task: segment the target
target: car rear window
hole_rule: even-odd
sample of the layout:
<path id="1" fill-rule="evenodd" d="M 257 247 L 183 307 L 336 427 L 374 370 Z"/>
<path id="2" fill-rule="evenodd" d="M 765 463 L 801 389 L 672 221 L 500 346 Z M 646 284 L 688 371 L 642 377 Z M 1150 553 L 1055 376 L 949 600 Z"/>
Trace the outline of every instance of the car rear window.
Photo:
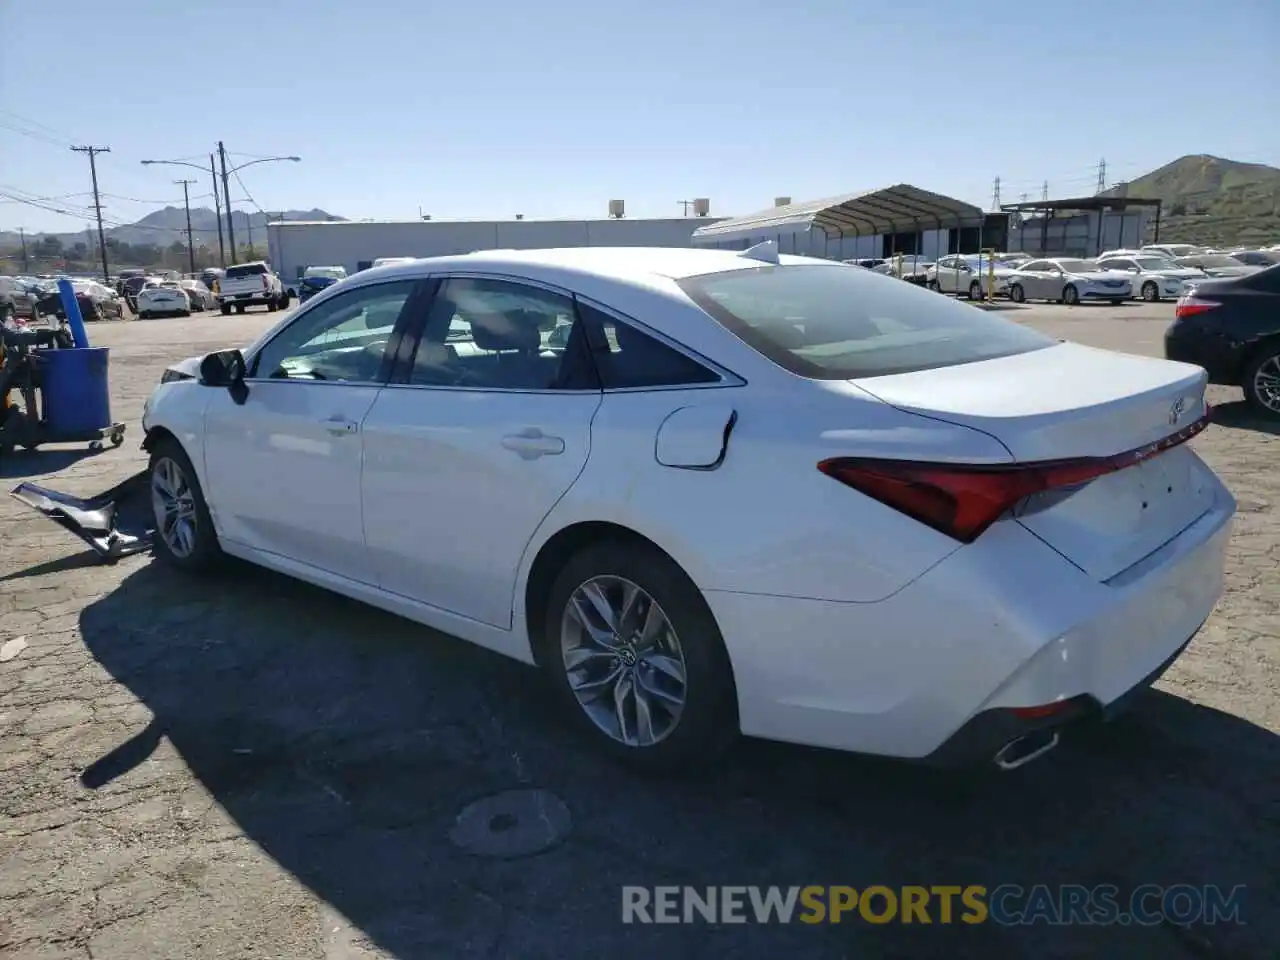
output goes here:
<path id="1" fill-rule="evenodd" d="M 850 379 L 919 371 L 1024 353 L 1054 345 L 1055 340 L 978 309 L 898 279 L 843 265 L 780 265 L 695 276 L 680 281 L 680 286 L 700 307 L 754 349 L 792 373 L 814 379 Z"/>
<path id="2" fill-rule="evenodd" d="M 245 265 L 234 266 L 227 268 L 225 275 L 227 279 L 233 279 L 256 275 L 261 275 L 267 272 L 266 267 L 262 264 L 249 264 Z"/>

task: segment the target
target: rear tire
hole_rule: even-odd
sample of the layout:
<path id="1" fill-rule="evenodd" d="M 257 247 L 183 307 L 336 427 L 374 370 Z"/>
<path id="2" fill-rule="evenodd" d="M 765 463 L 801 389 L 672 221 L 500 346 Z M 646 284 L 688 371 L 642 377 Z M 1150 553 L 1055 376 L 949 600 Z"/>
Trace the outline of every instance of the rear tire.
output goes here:
<path id="1" fill-rule="evenodd" d="M 668 772 L 708 764 L 738 737 L 737 696 L 730 662 L 717 624 L 700 591 L 673 560 L 648 543 L 612 538 L 584 548 L 570 558 L 551 586 L 539 643 L 541 663 L 573 724 L 607 754 L 643 770 Z M 640 625 L 659 624 L 666 622 L 650 638 L 638 637 Z M 607 620 L 587 595 L 606 603 L 613 616 Z M 583 625 L 583 615 L 593 621 L 594 642 Z M 584 685 L 593 685 L 600 695 L 591 701 Z M 624 615 L 619 614 L 631 589 L 632 602 Z M 621 712 L 612 705 L 621 698 Z"/>
<path id="2" fill-rule="evenodd" d="M 223 557 L 198 478 L 190 460 L 176 439 L 166 438 L 158 442 L 151 456 L 149 472 L 149 488 L 156 529 L 153 539 L 153 553 L 160 562 L 186 573 L 205 573 L 216 567 Z"/>
<path id="3" fill-rule="evenodd" d="M 278 301 L 274 299 L 270 299 L 267 303 L 267 308 L 268 312 L 276 312 L 278 308 Z"/>
<path id="4" fill-rule="evenodd" d="M 231 306 L 228 304 L 222 304 L 220 307 L 220 311 L 223 316 L 228 316 L 231 312 Z"/>
<path id="5" fill-rule="evenodd" d="M 1073 284 L 1069 284 L 1063 289 L 1062 300 L 1068 305 L 1078 305 L 1080 299 L 1078 290 Z"/>
<path id="6" fill-rule="evenodd" d="M 1026 299 L 1025 289 L 1019 284 L 1015 283 L 1009 287 L 1009 296 L 1012 301 L 1016 303 L 1024 303 Z"/>
<path id="7" fill-rule="evenodd" d="M 1271 420 L 1280 420 L 1280 344 L 1273 342 L 1262 347 L 1259 352 L 1247 366 L 1243 379 L 1242 386 L 1245 397 L 1256 413 Z"/>
<path id="8" fill-rule="evenodd" d="M 983 300 L 983 294 L 981 284 L 977 281 L 972 281 L 968 290 L 968 299 L 972 301 Z"/>
<path id="9" fill-rule="evenodd" d="M 1160 299 L 1159 289 L 1156 283 L 1149 281 L 1144 283 L 1141 289 L 1141 298 L 1147 302 L 1158 302 Z"/>

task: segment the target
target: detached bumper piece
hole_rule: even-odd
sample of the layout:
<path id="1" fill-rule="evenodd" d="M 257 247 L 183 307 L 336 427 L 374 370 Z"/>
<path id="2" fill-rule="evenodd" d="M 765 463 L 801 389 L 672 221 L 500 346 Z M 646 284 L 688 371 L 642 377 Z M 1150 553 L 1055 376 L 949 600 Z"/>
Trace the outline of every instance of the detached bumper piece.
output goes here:
<path id="1" fill-rule="evenodd" d="M 114 562 L 123 557 L 142 552 L 150 548 L 154 531 L 154 522 L 148 496 L 148 472 L 142 471 L 116 486 L 92 498 L 82 499 L 32 483 L 21 483 L 10 492 L 12 496 L 50 519 L 83 541 L 106 562 Z"/>

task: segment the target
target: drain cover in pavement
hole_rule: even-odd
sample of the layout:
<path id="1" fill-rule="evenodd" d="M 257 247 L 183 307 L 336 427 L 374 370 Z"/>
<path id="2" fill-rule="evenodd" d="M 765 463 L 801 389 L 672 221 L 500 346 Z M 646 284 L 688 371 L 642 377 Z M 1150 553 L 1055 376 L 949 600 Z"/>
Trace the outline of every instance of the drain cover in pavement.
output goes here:
<path id="1" fill-rule="evenodd" d="M 522 789 L 503 792 L 483 798 L 465 807 L 459 814 L 449 836 L 454 844 L 475 855 L 497 858 L 515 858 L 532 855 L 554 847 L 567 838 L 571 828 L 571 816 L 565 804 L 551 792 L 537 789 Z"/>

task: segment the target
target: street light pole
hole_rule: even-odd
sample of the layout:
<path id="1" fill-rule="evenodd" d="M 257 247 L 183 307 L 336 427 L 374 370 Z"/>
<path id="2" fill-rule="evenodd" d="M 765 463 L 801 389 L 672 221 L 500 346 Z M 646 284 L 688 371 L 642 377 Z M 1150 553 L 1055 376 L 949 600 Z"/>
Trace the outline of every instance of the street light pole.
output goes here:
<path id="1" fill-rule="evenodd" d="M 235 263 L 237 259 L 229 184 L 229 177 L 241 170 L 255 164 L 280 161 L 300 162 L 301 158 L 297 156 L 278 156 L 257 158 L 228 169 L 227 164 L 227 154 L 223 141 L 217 143 L 217 155 L 221 166 L 220 177 L 213 154 L 210 154 L 208 171 L 213 180 L 215 208 L 219 229 L 219 245 L 223 267 L 227 265 L 225 249 L 223 243 L 221 212 L 218 208 L 218 180 L 222 182 L 222 203 L 227 215 L 227 230 L 228 240 L 231 251 L 231 264 Z M 177 160 L 141 160 L 142 165 L 161 164 L 187 166 L 204 172 L 204 167 L 187 161 Z"/>
<path id="2" fill-rule="evenodd" d="M 186 216 L 186 226 L 188 254 L 190 273 L 195 274 L 194 246 L 193 242 L 191 218 L 189 199 L 189 185 L 197 182 L 193 180 L 184 179 L 174 182 L 182 186 L 184 193 L 184 204 Z"/>
<path id="3" fill-rule="evenodd" d="M 226 210 L 229 242 L 231 249 L 231 262 L 233 266 L 238 260 L 238 253 L 235 240 L 233 215 L 230 197 L 228 173 L 226 162 L 226 154 L 223 142 L 218 141 L 218 151 L 221 167 L 221 176 Z"/>
<path id="4" fill-rule="evenodd" d="M 218 180 L 214 162 L 214 157 L 212 152 L 209 157 L 209 172 L 212 178 L 214 203 L 219 245 L 220 266 L 226 268 L 226 258 L 223 235 L 223 226 L 221 216 L 221 207 L 219 201 L 219 195 Z"/>

